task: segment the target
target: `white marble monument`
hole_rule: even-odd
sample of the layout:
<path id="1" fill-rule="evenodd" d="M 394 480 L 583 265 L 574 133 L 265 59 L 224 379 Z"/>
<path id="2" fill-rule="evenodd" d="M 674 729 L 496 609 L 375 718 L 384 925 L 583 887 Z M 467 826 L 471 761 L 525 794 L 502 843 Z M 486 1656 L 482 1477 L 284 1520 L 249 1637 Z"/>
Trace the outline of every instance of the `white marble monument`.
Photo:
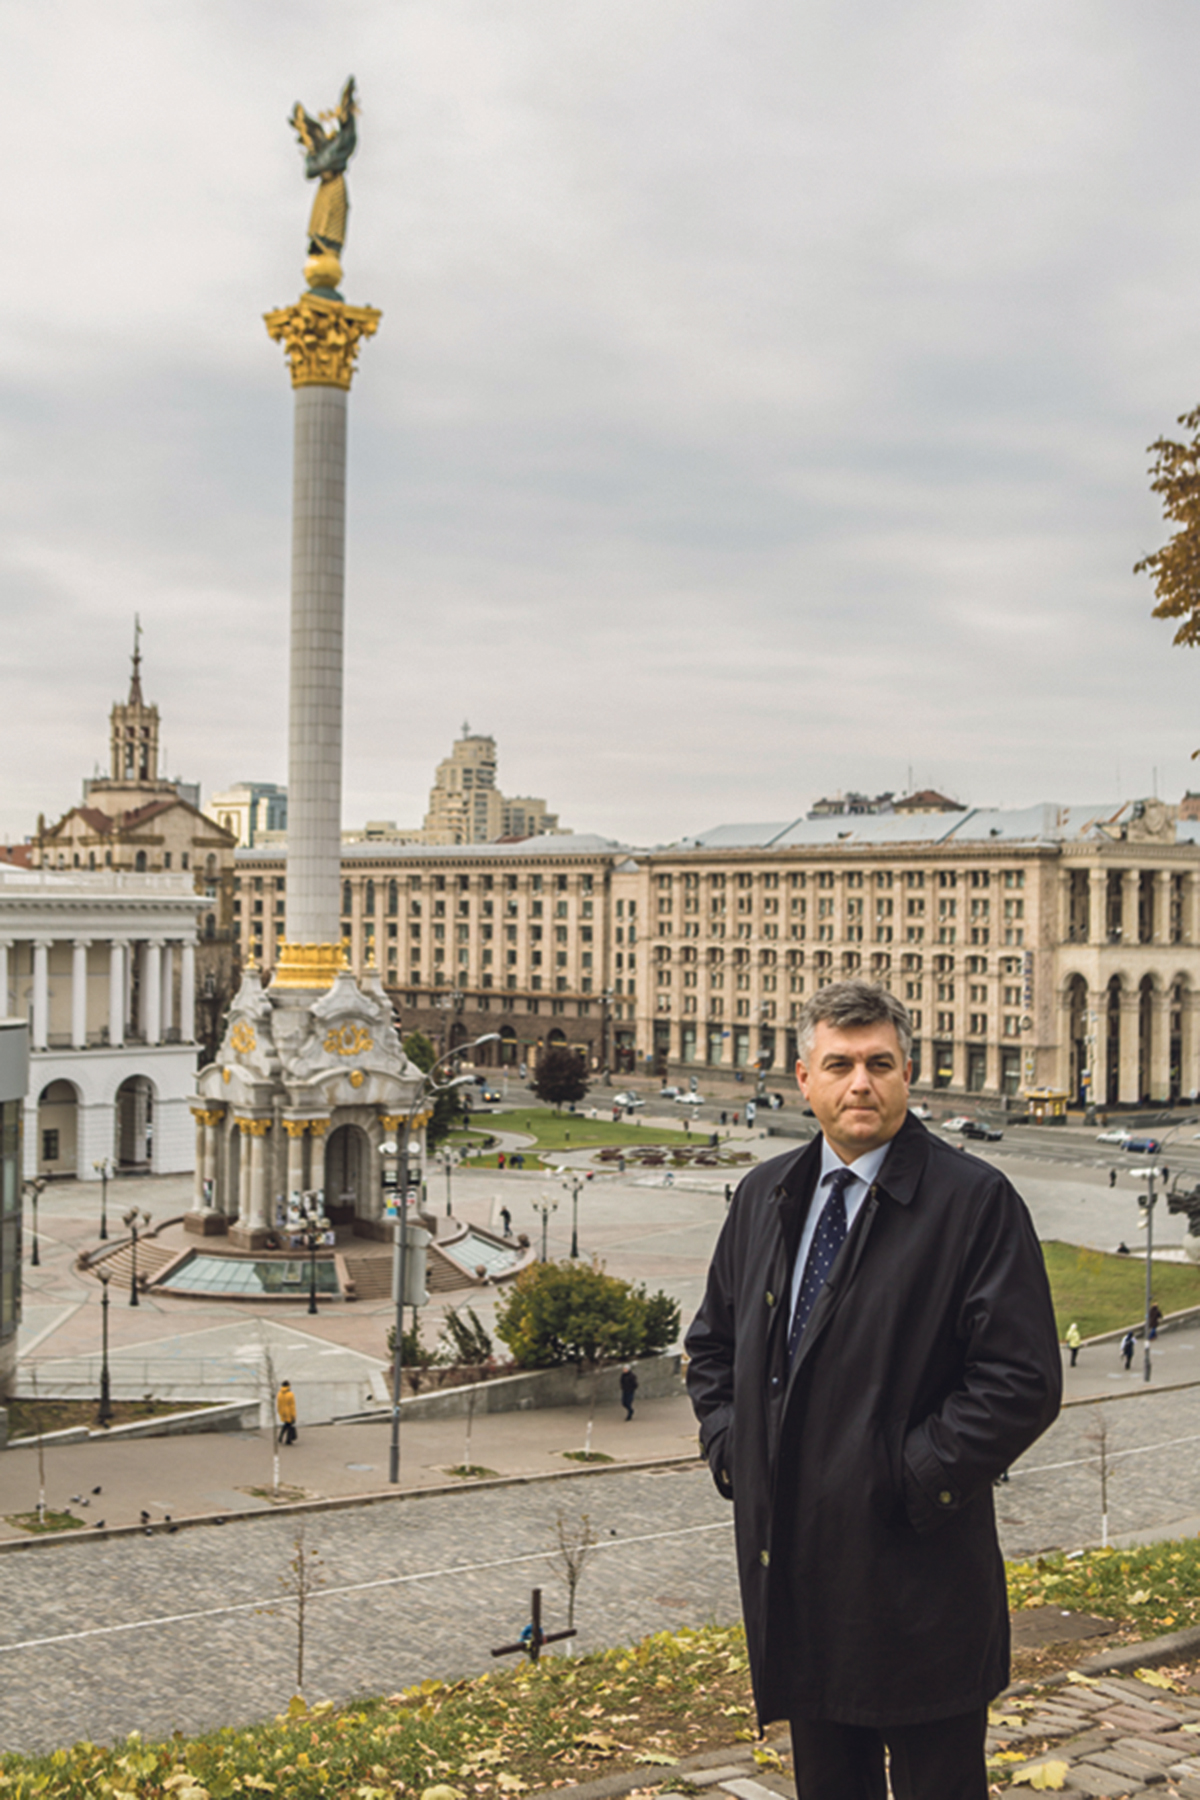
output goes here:
<path id="1" fill-rule="evenodd" d="M 353 85 L 350 81 L 328 129 L 297 107 L 293 122 L 306 152 L 306 172 L 320 183 L 310 225 L 307 291 L 297 303 L 266 315 L 267 332 L 286 347 L 295 394 L 286 927 L 269 990 L 253 966 L 245 972 L 216 1061 L 198 1079 L 196 1193 L 188 1228 L 202 1234 L 228 1232 L 231 1242 L 251 1250 L 271 1243 L 284 1197 L 297 1190 L 324 1190 L 326 1210 L 335 1223 L 374 1222 L 382 1212 L 381 1142 L 399 1129 L 421 1093 L 420 1074 L 404 1055 L 378 975 L 368 970 L 360 986 L 349 972 L 340 938 L 340 894 L 345 498 L 347 403 L 359 342 L 377 330 L 378 310 L 347 305 L 337 288 L 347 212 L 344 171 L 355 142 Z"/>

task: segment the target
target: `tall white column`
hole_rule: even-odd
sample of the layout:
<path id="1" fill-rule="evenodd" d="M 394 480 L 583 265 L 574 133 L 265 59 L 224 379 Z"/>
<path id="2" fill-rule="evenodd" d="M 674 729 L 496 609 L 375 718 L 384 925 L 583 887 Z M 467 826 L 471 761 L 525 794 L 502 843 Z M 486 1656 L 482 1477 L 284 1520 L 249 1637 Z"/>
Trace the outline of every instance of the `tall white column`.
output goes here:
<path id="1" fill-rule="evenodd" d="M 76 938 L 73 945 L 72 976 L 72 1044 L 74 1048 L 85 1048 L 87 1043 L 87 972 L 89 940 Z"/>
<path id="2" fill-rule="evenodd" d="M 347 392 L 337 386 L 309 385 L 296 388 L 295 403 L 289 735 L 287 937 L 291 942 L 334 944 L 339 938 L 340 824 L 342 752 L 345 485 Z"/>
<path id="3" fill-rule="evenodd" d="M 50 940 L 36 939 L 33 946 L 33 979 L 31 1037 L 31 1046 L 35 1049 L 46 1049 L 48 1041 L 48 956 Z"/>
<path id="4" fill-rule="evenodd" d="M 10 1012 L 9 985 L 10 980 L 9 959 L 9 951 L 11 947 L 11 940 L 3 939 L 0 943 L 0 1016 L 9 1016 Z"/>
<path id="5" fill-rule="evenodd" d="M 169 1040 L 171 1029 L 175 1022 L 174 995 L 174 945 L 170 941 L 162 946 L 161 1019 L 161 1037 Z"/>
<path id="6" fill-rule="evenodd" d="M 113 939 L 110 944 L 109 1021 L 109 1043 L 117 1048 L 124 1045 L 126 1012 L 125 1005 L 126 988 L 125 973 L 125 945 L 119 940 Z"/>
<path id="7" fill-rule="evenodd" d="M 190 1043 L 195 1040 L 195 945 L 190 941 L 185 941 L 182 945 L 180 991 L 180 1035 L 183 1042 Z"/>
<path id="8" fill-rule="evenodd" d="M 147 942 L 143 947 L 143 1025 L 144 1037 L 147 1044 L 157 1044 L 161 1042 L 161 982 L 162 948 L 158 942 Z"/>

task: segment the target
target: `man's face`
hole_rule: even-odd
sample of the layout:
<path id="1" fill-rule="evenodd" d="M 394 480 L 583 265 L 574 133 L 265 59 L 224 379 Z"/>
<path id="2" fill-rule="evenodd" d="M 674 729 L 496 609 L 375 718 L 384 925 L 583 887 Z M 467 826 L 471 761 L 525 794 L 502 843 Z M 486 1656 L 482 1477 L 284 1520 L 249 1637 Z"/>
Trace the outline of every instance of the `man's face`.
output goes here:
<path id="1" fill-rule="evenodd" d="M 842 1028 L 823 1022 L 816 1026 L 808 1063 L 797 1062 L 797 1081 L 831 1147 L 845 1163 L 889 1142 L 906 1119 L 912 1063 L 904 1061 L 895 1027 L 889 1022 Z"/>

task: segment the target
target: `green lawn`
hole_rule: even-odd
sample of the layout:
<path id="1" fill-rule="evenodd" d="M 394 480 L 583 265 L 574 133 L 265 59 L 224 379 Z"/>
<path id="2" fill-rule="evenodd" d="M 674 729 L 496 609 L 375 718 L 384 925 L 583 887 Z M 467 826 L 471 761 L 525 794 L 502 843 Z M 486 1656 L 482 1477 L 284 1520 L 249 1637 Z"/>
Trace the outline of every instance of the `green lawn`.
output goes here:
<path id="1" fill-rule="evenodd" d="M 1134 1324 L 1145 1316 L 1145 1256 L 1118 1256 L 1050 1240 L 1042 1246 L 1053 1294 L 1060 1339 L 1073 1319 L 1084 1338 Z M 1200 1269 L 1190 1264 L 1158 1263 L 1154 1263 L 1153 1296 L 1165 1314 L 1200 1304 Z"/>
<path id="2" fill-rule="evenodd" d="M 610 1146 L 695 1144 L 707 1142 L 711 1130 L 694 1130 L 689 1134 L 677 1129 L 648 1127 L 623 1119 L 615 1123 L 604 1113 L 594 1121 L 583 1115 L 530 1109 L 498 1113 L 476 1123 L 468 1134 L 457 1130 L 448 1140 L 454 1147 L 479 1143 L 486 1132 L 511 1132 L 531 1136 L 536 1142 L 525 1154 L 525 1169 L 543 1167 L 554 1152 Z M 496 1167 L 496 1154 L 470 1158 L 472 1167 Z"/>

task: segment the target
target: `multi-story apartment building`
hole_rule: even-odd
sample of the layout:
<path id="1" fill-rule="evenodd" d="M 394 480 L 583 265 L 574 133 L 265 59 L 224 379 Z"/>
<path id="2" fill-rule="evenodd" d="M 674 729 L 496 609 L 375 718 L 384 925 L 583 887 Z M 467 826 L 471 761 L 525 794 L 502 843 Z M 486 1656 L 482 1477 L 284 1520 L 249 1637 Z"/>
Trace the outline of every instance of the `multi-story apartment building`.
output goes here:
<path id="1" fill-rule="evenodd" d="M 841 975 L 862 974 L 892 987 L 912 1010 L 919 1086 L 995 1096 L 1044 1087 L 1107 1105 L 1200 1092 L 1200 822 L 1179 821 L 1160 801 L 1106 807 L 1061 807 L 825 817 L 767 826 L 727 826 L 645 853 L 583 836 L 472 846 L 352 845 L 343 854 L 343 936 L 356 971 L 375 962 L 408 1027 L 427 1029 L 444 1044 L 499 1029 L 504 1061 L 533 1063 L 547 1042 L 576 1043 L 592 1065 L 718 1078 L 764 1063 L 782 1082 L 795 1064 L 795 1021 L 806 996 Z M 281 851 L 238 852 L 234 919 L 244 953 L 270 968 L 283 921 L 287 861 Z"/>
<path id="2" fill-rule="evenodd" d="M 356 975 L 376 966 L 401 1012 L 403 1028 L 425 1030 L 444 1048 L 493 1030 L 501 1035 L 499 1062 L 533 1066 L 545 1044 L 575 1044 L 592 1067 L 607 1065 L 615 1049 L 610 1027 L 620 1029 L 622 1050 L 634 1055 L 633 995 L 625 999 L 624 950 L 619 1004 L 608 989 L 614 880 L 630 860 L 627 850 L 601 838 L 564 835 L 505 845 L 437 846 L 366 842 L 342 848 L 342 937 Z M 271 847 L 237 852 L 233 906 L 243 954 L 270 970 L 284 931 L 287 854 Z"/>

